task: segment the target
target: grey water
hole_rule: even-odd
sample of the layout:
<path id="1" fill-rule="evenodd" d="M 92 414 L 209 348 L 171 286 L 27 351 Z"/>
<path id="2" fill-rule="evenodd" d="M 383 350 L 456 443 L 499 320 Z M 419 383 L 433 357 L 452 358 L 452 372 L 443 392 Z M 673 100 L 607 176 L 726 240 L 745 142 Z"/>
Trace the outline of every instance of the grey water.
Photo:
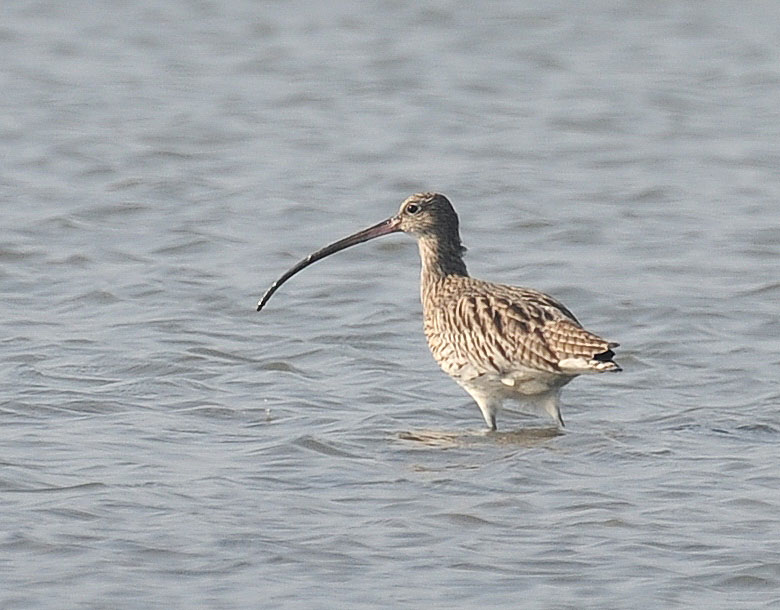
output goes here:
<path id="1" fill-rule="evenodd" d="M 780 607 L 780 47 L 780 5 L 774 2 L 454 2 L 71 1 L 19 0 L 0 10 L 0 608 L 739 608 Z M 316 264 L 286 284 L 259 315 L 254 304 L 272 280 L 310 251 L 391 215 L 405 196 L 424 189 L 445 192 L 459 211 L 469 270 L 479 278 L 537 288 L 558 297 L 593 331 L 620 343 L 621 374 L 576 379 L 561 396 L 566 429 L 512 410 L 500 415 L 498 434 L 484 434 L 479 409 L 432 361 L 422 336 L 417 246 L 403 234 L 364 244 Z"/>

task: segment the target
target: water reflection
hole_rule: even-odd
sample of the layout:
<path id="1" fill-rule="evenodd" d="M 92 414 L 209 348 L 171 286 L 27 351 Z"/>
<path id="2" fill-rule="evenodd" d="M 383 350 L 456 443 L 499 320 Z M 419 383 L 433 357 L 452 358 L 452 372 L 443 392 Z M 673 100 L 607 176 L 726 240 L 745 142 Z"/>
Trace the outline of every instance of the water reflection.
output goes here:
<path id="1" fill-rule="evenodd" d="M 479 445 L 506 445 L 529 448 L 544 445 L 552 439 L 565 434 L 562 430 L 554 426 L 545 427 L 529 427 L 506 431 L 477 431 L 455 432 L 443 430 L 425 430 L 403 431 L 397 435 L 400 440 L 442 449 L 457 448 Z"/>

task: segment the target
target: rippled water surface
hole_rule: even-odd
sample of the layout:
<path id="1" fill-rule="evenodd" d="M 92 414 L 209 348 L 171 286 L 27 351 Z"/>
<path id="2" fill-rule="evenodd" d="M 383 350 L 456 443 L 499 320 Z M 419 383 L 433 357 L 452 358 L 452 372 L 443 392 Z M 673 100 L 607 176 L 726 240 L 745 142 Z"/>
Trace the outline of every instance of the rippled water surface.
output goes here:
<path id="1" fill-rule="evenodd" d="M 248 608 L 252 607 L 579 608 L 661 607 L 741 608 L 780 607 L 780 305 L 780 50 L 780 6 L 771 2 L 497 2 L 478 6 L 454 2 L 29 2 L 5 3 L 0 24 L 0 209 L 0 608 Z M 422 338 L 416 246 L 397 234 L 321 261 L 284 286 L 261 315 L 253 307 L 268 284 L 305 253 L 390 215 L 405 196 L 420 189 L 446 192 L 459 212 L 471 273 L 486 279 L 536 287 L 559 297 L 593 330 L 620 343 L 622 374 L 577 379 L 563 390 L 564 431 L 515 411 L 501 414 L 499 434 L 484 434 L 478 407 L 433 363 Z"/>

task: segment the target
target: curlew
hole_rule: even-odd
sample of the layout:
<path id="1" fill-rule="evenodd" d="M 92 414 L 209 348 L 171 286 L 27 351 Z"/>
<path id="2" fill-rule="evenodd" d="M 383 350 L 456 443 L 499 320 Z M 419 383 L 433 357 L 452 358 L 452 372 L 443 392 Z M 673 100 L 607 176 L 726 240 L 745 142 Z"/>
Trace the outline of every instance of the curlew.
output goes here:
<path id="1" fill-rule="evenodd" d="M 417 239 L 421 261 L 421 296 L 424 318 L 424 331 L 433 356 L 443 370 L 471 395 L 479 407 L 489 430 L 496 430 L 496 415 L 506 398 L 528 403 L 544 411 L 563 427 L 559 398 L 561 388 L 580 374 L 621 371 L 613 360 L 616 343 L 607 341 L 584 329 L 569 309 L 547 294 L 531 289 L 487 282 L 469 276 L 463 257 L 465 250 L 460 241 L 458 216 L 447 198 L 439 193 L 420 193 L 406 198 L 396 215 L 375 225 L 333 243 L 307 256 L 273 283 L 258 303 L 257 310 L 261 310 L 280 286 L 295 274 L 316 261 L 349 247 L 394 232 L 408 233 Z"/>

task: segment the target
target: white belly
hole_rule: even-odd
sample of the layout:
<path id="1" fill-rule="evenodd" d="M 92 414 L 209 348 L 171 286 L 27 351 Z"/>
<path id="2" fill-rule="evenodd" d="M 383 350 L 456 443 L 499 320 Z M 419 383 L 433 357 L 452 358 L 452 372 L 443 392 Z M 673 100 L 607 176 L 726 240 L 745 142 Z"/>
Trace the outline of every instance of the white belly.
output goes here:
<path id="1" fill-rule="evenodd" d="M 562 375 L 527 369 L 504 374 L 485 373 L 478 375 L 473 371 L 463 370 L 458 372 L 461 374 L 452 375 L 455 380 L 468 391 L 474 391 L 497 398 L 520 399 L 547 393 L 560 388 L 570 382 L 575 376 Z"/>

